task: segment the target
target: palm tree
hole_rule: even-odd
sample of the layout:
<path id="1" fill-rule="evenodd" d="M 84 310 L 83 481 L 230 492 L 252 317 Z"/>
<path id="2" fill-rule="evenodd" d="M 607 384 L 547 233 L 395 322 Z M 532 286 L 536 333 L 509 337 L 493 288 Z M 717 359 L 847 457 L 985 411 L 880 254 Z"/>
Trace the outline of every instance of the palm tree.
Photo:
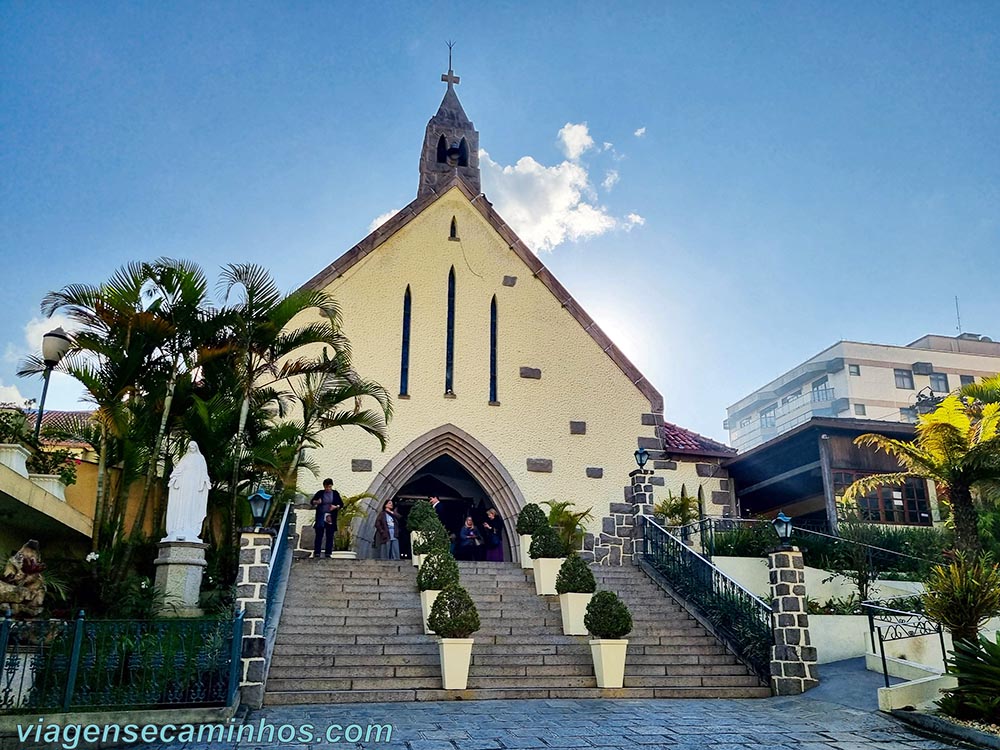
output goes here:
<path id="1" fill-rule="evenodd" d="M 1000 403 L 1000 374 L 983 380 L 977 383 L 971 383 L 962 387 L 960 393 L 963 397 L 973 400 L 982 404 L 995 403 Z"/>
<path id="2" fill-rule="evenodd" d="M 899 485 L 911 476 L 932 480 L 947 493 L 954 519 L 956 549 L 976 554 L 982 548 L 977 526 L 978 511 L 973 498 L 973 489 L 984 483 L 1000 480 L 1000 402 L 984 404 L 975 414 L 966 400 L 954 394 L 945 398 L 935 411 L 920 417 L 915 441 L 909 442 L 875 434 L 862 435 L 854 441 L 859 446 L 873 446 L 897 458 L 902 468 L 901 472 L 871 475 L 858 480 L 846 489 L 844 500 L 851 501 L 884 485 Z"/>

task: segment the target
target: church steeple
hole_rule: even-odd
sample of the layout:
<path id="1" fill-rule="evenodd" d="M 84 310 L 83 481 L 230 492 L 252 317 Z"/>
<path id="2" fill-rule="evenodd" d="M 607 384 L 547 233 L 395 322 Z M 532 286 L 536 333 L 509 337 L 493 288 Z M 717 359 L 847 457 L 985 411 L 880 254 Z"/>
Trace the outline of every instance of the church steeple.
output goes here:
<path id="1" fill-rule="evenodd" d="M 474 191 L 480 192 L 480 174 L 478 154 L 479 146 L 479 135 L 462 107 L 454 87 L 461 81 L 453 72 L 451 62 L 451 45 L 449 45 L 449 73 L 441 75 L 441 80 L 447 83 L 447 89 L 437 112 L 428 122 L 420 160 L 420 174 L 418 190 L 418 197 L 433 192 L 437 192 L 455 175 L 461 176 Z"/>

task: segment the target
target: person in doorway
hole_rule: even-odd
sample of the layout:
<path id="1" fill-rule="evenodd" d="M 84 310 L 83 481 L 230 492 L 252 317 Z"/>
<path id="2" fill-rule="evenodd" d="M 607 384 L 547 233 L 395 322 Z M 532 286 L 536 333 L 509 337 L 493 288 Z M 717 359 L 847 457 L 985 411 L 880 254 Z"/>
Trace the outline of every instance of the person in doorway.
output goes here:
<path id="1" fill-rule="evenodd" d="M 457 558 L 457 553 L 458 541 L 457 536 L 451 528 L 445 522 L 444 507 L 439 498 L 434 496 L 427 498 L 439 519 L 445 527 L 448 532 L 451 541 L 450 552 L 452 556 Z"/>
<path id="2" fill-rule="evenodd" d="M 499 562 L 503 562 L 503 543 L 502 536 L 503 524 L 502 520 L 495 508 L 491 508 L 486 511 L 486 518 L 482 525 L 483 536 L 485 544 L 486 550 L 485 560 L 490 561 Z"/>
<path id="3" fill-rule="evenodd" d="M 480 532 L 476 527 L 471 517 L 466 517 L 465 522 L 460 531 L 458 542 L 457 559 L 471 561 L 477 559 L 477 552 L 479 548 L 483 546 L 482 536 Z"/>
<path id="4" fill-rule="evenodd" d="M 389 499 L 385 501 L 382 509 L 376 518 L 375 525 L 375 538 L 379 559 L 392 560 L 400 560 L 399 542 L 400 516 L 395 510 L 393 500 Z"/>
<path id="5" fill-rule="evenodd" d="M 333 481 L 330 477 L 323 481 L 323 489 L 315 493 L 310 503 L 316 510 L 315 527 L 314 557 L 319 557 L 322 546 L 324 549 L 324 557 L 328 558 L 332 556 L 334 538 L 337 528 L 337 520 L 338 510 L 344 507 L 340 494 L 333 487 Z"/>

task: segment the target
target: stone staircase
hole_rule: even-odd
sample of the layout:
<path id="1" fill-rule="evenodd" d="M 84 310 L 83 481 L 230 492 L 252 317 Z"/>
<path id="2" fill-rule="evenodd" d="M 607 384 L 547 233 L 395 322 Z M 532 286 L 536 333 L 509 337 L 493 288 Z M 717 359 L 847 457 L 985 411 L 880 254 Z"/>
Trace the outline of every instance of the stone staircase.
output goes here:
<path id="1" fill-rule="evenodd" d="M 462 583 L 476 603 L 483 627 L 476 633 L 467 691 L 442 691 L 436 636 L 423 634 L 415 568 L 408 561 L 342 560 L 309 559 L 294 562 L 266 688 L 265 705 L 465 699 L 622 697 L 765 697 L 771 693 L 713 637 L 642 572 L 632 567 L 594 567 L 600 588 L 614 590 L 629 604 L 635 628 L 630 636 L 624 689 L 597 689 L 587 637 L 562 635 L 558 598 L 536 596 L 531 573 L 511 563 L 460 562 Z"/>

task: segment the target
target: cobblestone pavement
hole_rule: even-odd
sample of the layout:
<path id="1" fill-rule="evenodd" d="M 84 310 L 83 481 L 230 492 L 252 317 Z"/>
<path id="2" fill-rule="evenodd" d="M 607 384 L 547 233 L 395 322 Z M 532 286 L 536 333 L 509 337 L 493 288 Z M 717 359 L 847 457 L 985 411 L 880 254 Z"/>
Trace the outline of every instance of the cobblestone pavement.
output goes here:
<path id="1" fill-rule="evenodd" d="M 391 742 L 352 742 L 295 744 L 295 740 L 273 744 L 287 750 L 342 747 L 411 750 L 519 750 L 558 748 L 669 748 L 673 750 L 855 750 L 950 750 L 959 746 L 922 737 L 884 715 L 823 701 L 792 698 L 754 700 L 565 700 L 368 704 L 266 708 L 252 713 L 248 723 L 257 724 L 262 719 L 273 725 L 313 724 L 321 735 L 330 724 L 350 725 L 393 724 Z M 269 746 L 252 744 L 241 748 Z M 212 745 L 213 750 L 227 745 Z"/>

